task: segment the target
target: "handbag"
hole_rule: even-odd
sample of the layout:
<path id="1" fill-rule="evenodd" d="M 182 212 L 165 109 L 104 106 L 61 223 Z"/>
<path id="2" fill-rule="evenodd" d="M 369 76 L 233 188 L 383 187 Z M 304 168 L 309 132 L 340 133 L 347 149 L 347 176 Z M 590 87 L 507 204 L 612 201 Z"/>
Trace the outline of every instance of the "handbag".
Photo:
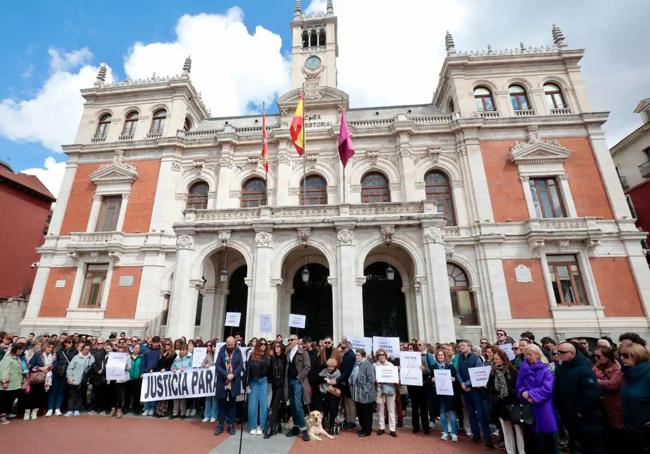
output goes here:
<path id="1" fill-rule="evenodd" d="M 532 425 L 535 421 L 535 417 L 533 411 L 532 405 L 527 403 L 520 403 L 509 406 L 509 410 L 510 420 L 513 424 L 521 424 Z"/>
<path id="2" fill-rule="evenodd" d="M 45 382 L 46 376 L 46 372 L 39 370 L 38 371 L 30 373 L 29 378 L 29 383 L 32 384 L 44 384 Z"/>

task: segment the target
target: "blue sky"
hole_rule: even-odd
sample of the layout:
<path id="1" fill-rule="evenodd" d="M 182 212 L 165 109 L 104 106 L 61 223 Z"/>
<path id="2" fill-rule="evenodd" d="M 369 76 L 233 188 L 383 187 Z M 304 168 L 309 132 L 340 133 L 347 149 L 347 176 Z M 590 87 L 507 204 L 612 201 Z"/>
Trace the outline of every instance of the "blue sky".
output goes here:
<path id="1" fill-rule="evenodd" d="M 30 169 L 56 192 L 66 159 L 59 146 L 73 141 L 82 106 L 78 90 L 91 84 L 98 64 L 108 63 L 115 79 L 179 72 L 186 52 L 193 54 L 192 78 L 215 115 L 236 115 L 249 112 L 264 101 L 270 103 L 288 87 L 289 23 L 293 14 L 294 0 L 269 0 L 211 1 L 189 0 L 95 2 L 86 0 L 36 0 L 5 4 L 0 15 L 0 55 L 4 70 L 0 71 L 0 159 L 8 161 L 16 171 Z M 641 124 L 633 110 L 640 99 L 650 96 L 650 62 L 647 58 L 647 20 L 650 16 L 650 2 L 643 0 L 572 0 L 521 1 L 516 0 L 334 0 L 334 8 L 339 20 L 339 87 L 349 93 L 352 107 L 430 102 L 444 56 L 444 32 L 451 29 L 459 50 L 514 48 L 522 41 L 527 45 L 551 45 L 551 24 L 560 24 L 570 46 L 588 49 L 580 66 L 595 111 L 612 111 L 606 130 L 610 146 Z M 326 0 L 314 0 L 312 10 L 323 8 Z M 303 1 L 305 11 L 311 2 Z"/>

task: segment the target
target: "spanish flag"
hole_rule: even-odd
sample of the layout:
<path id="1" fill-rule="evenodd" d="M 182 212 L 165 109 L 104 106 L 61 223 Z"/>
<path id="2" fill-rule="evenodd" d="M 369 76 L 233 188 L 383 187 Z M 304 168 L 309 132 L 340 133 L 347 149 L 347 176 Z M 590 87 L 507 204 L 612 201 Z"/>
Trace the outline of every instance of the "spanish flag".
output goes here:
<path id="1" fill-rule="evenodd" d="M 290 128 L 290 133 L 291 139 L 297 152 L 301 156 L 303 155 L 305 143 L 304 136 L 304 95 L 302 91 L 300 95 L 300 100 L 297 106 Z"/>

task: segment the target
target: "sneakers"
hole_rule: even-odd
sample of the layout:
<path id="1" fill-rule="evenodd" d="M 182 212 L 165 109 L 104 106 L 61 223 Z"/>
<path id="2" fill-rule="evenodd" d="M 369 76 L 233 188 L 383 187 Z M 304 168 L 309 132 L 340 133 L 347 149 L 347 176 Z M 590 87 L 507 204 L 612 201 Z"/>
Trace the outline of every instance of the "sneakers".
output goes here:
<path id="1" fill-rule="evenodd" d="M 53 413 L 53 411 L 54 410 L 50 409 L 46 412 L 45 416 L 47 417 L 51 417 Z"/>
<path id="2" fill-rule="evenodd" d="M 449 437 L 447 433 L 445 432 L 443 432 L 441 436 L 441 440 L 446 441 L 450 438 Z"/>
<path id="3" fill-rule="evenodd" d="M 67 411 L 64 415 L 64 417 L 69 417 L 73 416 L 73 411 Z"/>
<path id="4" fill-rule="evenodd" d="M 150 411 L 148 410 L 144 410 L 141 416 L 148 416 L 150 415 Z"/>
<path id="5" fill-rule="evenodd" d="M 252 435 L 256 435 L 256 429 L 252 429 L 251 431 L 250 429 L 250 434 Z"/>
<path id="6" fill-rule="evenodd" d="M 87 414 L 87 415 L 92 416 L 97 414 L 97 412 L 93 410 L 90 410 Z"/>
<path id="7" fill-rule="evenodd" d="M 5 416 L 1 416 L 3 417 L 0 417 L 0 425 L 6 425 L 10 423 L 10 422 Z"/>
<path id="8" fill-rule="evenodd" d="M 123 412 L 121 408 L 120 410 L 118 407 L 116 414 L 116 418 L 121 418 L 123 416 Z"/>
<path id="9" fill-rule="evenodd" d="M 80 412 L 77 410 L 78 411 L 74 411 L 74 416 L 76 417 L 80 416 Z"/>
<path id="10" fill-rule="evenodd" d="M 38 416 L 38 412 L 39 410 L 38 408 L 36 409 L 32 409 L 31 415 L 31 419 L 34 420 L 36 420 Z"/>
<path id="11" fill-rule="evenodd" d="M 26 421 L 30 420 L 31 410 L 32 409 L 26 409 L 24 414 L 24 418 L 22 418 Z"/>
<path id="12" fill-rule="evenodd" d="M 256 435 L 262 435 L 263 432 L 259 426 L 256 430 Z"/>
<path id="13" fill-rule="evenodd" d="M 209 422 L 211 423 L 215 423 L 216 422 L 216 418 L 210 418 Z"/>
<path id="14" fill-rule="evenodd" d="M 203 423 L 207 423 L 209 420 L 209 418 L 205 417 L 207 418 L 203 418 L 202 421 Z"/>
<path id="15" fill-rule="evenodd" d="M 60 409 L 56 409 L 54 413 L 55 416 L 62 416 L 62 411 L 61 413 Z"/>
<path id="16" fill-rule="evenodd" d="M 190 412 L 189 416 L 192 417 L 196 416 L 196 409 L 192 408 Z"/>
<path id="17" fill-rule="evenodd" d="M 109 412 L 108 417 L 112 417 L 116 415 L 116 408 L 112 407 L 114 408 L 111 408 L 110 413 Z"/>
<path id="18" fill-rule="evenodd" d="M 458 438 L 457 434 L 452 434 L 451 437 L 451 441 L 454 442 L 458 442 Z"/>

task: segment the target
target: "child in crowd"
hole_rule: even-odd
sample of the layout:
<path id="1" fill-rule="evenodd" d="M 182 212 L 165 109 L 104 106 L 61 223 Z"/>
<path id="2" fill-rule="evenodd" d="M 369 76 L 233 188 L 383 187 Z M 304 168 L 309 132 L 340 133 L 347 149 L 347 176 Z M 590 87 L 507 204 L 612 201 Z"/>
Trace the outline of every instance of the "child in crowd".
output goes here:
<path id="1" fill-rule="evenodd" d="M 192 358 L 188 354 L 188 345 L 185 343 L 180 343 L 178 354 L 173 363 L 171 369 L 173 371 L 181 371 L 192 368 Z M 181 420 L 185 418 L 187 399 L 173 399 L 173 411 L 170 418 L 174 418 L 180 415 Z"/>
<path id="2" fill-rule="evenodd" d="M 328 433 L 333 434 L 334 430 L 336 417 L 338 413 L 339 404 L 341 395 L 341 389 L 336 385 L 337 379 L 342 375 L 338 368 L 338 364 L 335 358 L 329 358 L 326 362 L 327 367 L 318 374 L 322 379 L 319 390 L 323 396 L 323 411 L 324 409 L 323 421 L 327 423 L 327 429 Z"/>

